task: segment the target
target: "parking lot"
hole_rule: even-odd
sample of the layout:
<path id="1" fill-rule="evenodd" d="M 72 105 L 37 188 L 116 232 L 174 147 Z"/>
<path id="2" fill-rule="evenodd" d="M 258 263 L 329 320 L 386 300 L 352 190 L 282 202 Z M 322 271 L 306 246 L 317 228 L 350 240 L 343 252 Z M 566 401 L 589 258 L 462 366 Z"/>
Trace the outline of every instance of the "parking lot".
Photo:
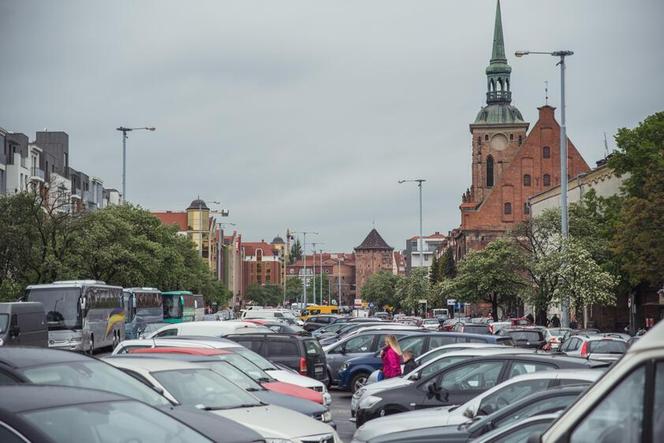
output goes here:
<path id="1" fill-rule="evenodd" d="M 355 424 L 349 421 L 350 415 L 350 410 L 351 394 L 347 392 L 331 390 L 331 392 L 333 399 L 331 410 L 334 420 L 337 425 L 337 431 L 340 437 L 344 442 L 348 443 L 350 442 L 355 431 Z"/>

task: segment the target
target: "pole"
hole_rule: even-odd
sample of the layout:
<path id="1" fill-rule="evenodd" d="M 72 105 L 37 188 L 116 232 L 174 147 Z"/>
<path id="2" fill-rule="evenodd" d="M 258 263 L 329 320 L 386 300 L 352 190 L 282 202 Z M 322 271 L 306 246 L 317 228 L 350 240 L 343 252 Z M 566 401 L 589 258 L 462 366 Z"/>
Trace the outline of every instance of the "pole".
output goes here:
<path id="1" fill-rule="evenodd" d="M 561 233 L 564 241 L 566 241 L 569 235 L 568 218 L 568 174 L 567 169 L 568 163 L 566 127 L 565 78 L 565 55 L 561 53 L 560 58 L 561 86 L 561 118 L 560 141 L 560 158 L 561 180 L 561 192 L 560 196 L 561 210 Z M 563 297 L 561 304 L 561 327 L 569 328 L 569 303 L 566 297 Z"/>
<path id="2" fill-rule="evenodd" d="M 302 309 L 306 309 L 307 297 L 307 278 L 306 255 L 306 232 L 304 232 L 303 235 L 303 262 L 304 274 L 303 297 L 303 305 Z"/>
<path id="3" fill-rule="evenodd" d="M 315 306 L 316 303 L 316 259 L 315 261 L 316 255 L 316 248 L 315 250 L 316 243 L 312 242 L 313 249 L 312 262 L 312 277 L 313 275 L 312 284 L 312 301 Z"/>
<path id="4" fill-rule="evenodd" d="M 127 203 L 126 184 L 126 149 L 127 131 L 123 129 L 122 131 L 123 135 L 123 158 L 122 181 L 122 194 L 123 202 Z"/>
<path id="5" fill-rule="evenodd" d="M 323 304 L 323 279 L 322 281 L 323 273 L 323 258 L 322 260 L 323 255 L 323 251 L 322 248 L 319 252 L 320 266 L 319 265 L 320 279 L 320 289 L 319 298 L 320 304 Z M 329 284 L 328 286 L 328 291 L 329 289 Z M 329 294 L 328 297 L 329 298 Z"/>
<path id="6" fill-rule="evenodd" d="M 339 257 L 338 262 L 338 274 L 337 278 L 338 286 L 338 292 L 337 296 L 338 300 L 338 306 L 341 307 L 341 260 Z"/>
<path id="7" fill-rule="evenodd" d="M 420 267 L 424 267 L 424 262 L 423 239 L 423 221 L 422 198 L 422 180 L 418 180 L 419 194 L 419 238 L 420 260 Z"/>

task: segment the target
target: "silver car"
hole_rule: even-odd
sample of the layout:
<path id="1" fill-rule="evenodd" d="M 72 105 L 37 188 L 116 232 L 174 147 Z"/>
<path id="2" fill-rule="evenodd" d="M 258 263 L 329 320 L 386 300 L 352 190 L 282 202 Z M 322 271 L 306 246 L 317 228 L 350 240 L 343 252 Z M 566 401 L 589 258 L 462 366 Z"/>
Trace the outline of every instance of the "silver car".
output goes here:
<path id="1" fill-rule="evenodd" d="M 614 361 L 619 359 L 627 352 L 628 346 L 626 341 L 620 338 L 603 335 L 575 335 L 566 340 L 559 348 L 560 351 L 570 356 L 607 361 Z"/>

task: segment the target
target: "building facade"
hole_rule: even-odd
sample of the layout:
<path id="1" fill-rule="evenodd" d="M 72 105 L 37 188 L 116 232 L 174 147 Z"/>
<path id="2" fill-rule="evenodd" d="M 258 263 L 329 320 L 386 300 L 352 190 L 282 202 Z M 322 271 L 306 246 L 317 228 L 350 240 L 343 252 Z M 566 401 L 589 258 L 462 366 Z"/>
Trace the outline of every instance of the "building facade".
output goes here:
<path id="1" fill-rule="evenodd" d="M 392 247 L 388 245 L 375 228 L 373 228 L 361 244 L 355 248 L 355 266 L 356 294 L 360 297 L 362 288 L 370 276 L 381 271 L 394 272 L 394 251 Z"/>
<path id="2" fill-rule="evenodd" d="M 436 231 L 435 233 L 428 236 L 424 236 L 422 240 L 422 251 L 419 250 L 419 236 L 410 237 L 406 242 L 405 257 L 405 271 L 408 275 L 412 269 L 420 267 L 430 268 L 433 258 L 433 257 L 447 239 L 447 236 Z"/>

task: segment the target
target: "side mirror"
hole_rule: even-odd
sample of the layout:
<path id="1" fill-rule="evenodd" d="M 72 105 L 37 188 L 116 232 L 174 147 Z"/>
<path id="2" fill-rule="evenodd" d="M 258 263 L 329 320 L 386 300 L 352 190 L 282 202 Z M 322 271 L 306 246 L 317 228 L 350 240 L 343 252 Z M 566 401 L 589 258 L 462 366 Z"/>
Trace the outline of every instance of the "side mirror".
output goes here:
<path id="1" fill-rule="evenodd" d="M 418 372 L 413 373 L 411 377 L 412 380 L 416 381 L 421 379 L 421 372 L 418 371 Z"/>
<path id="2" fill-rule="evenodd" d="M 467 418 L 472 419 L 474 418 L 474 415 L 471 409 L 469 408 L 463 412 L 463 416 Z"/>
<path id="3" fill-rule="evenodd" d="M 86 298 L 87 297 L 81 297 L 80 302 L 80 304 L 81 310 L 85 310 L 87 305 Z"/>

